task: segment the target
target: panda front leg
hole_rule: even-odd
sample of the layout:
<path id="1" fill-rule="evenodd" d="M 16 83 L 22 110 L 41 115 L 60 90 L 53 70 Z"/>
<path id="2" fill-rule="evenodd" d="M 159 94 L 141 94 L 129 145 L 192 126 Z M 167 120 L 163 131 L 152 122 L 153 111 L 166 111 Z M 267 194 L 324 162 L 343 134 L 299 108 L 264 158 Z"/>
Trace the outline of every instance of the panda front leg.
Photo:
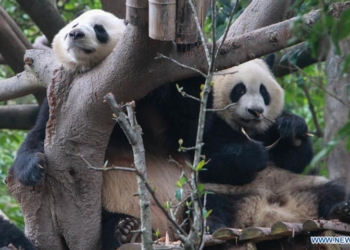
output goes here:
<path id="1" fill-rule="evenodd" d="M 310 162 L 311 162 L 313 155 L 312 143 L 307 133 L 308 131 L 308 127 L 303 118 L 294 114 L 284 111 L 276 120 L 275 124 L 269 129 L 267 141 L 265 139 L 265 143 L 270 144 L 278 140 L 278 144 L 269 150 L 270 158 L 275 164 L 277 166 L 295 173 L 301 173 Z"/>
<path id="2" fill-rule="evenodd" d="M 204 145 L 202 153 L 206 156 L 207 164 L 204 166 L 205 170 L 199 172 L 199 177 L 202 182 L 223 184 L 242 185 L 252 182 L 255 178 L 258 172 L 266 168 L 268 160 L 268 154 L 266 148 L 259 142 L 247 139 L 245 142 L 237 142 L 232 139 L 230 142 L 224 142 L 219 140 L 219 137 L 216 143 L 208 143 L 209 146 Z"/>
<path id="3" fill-rule="evenodd" d="M 43 177 L 45 164 L 44 151 L 44 144 L 45 136 L 46 124 L 49 118 L 49 107 L 48 102 L 46 97 L 42 104 L 34 127 L 29 133 L 17 152 L 17 156 L 14 162 L 9 171 L 10 174 L 22 184 L 28 186 L 34 185 L 41 181 Z"/>
<path id="4" fill-rule="evenodd" d="M 341 185 L 334 181 L 330 181 L 320 187 L 315 191 L 319 199 L 318 214 L 320 218 L 329 219 L 338 219 L 343 222 L 350 223 L 350 200 L 348 196 L 346 199 L 346 194 L 345 187 Z"/>

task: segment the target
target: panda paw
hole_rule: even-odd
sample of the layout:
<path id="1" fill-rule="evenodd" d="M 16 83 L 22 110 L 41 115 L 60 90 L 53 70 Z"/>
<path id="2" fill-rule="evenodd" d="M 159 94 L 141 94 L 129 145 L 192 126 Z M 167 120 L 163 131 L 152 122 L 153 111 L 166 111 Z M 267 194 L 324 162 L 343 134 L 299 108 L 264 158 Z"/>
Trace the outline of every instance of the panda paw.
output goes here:
<path id="1" fill-rule="evenodd" d="M 120 221 L 116 227 L 116 237 L 120 245 L 127 243 L 131 243 L 136 241 L 135 240 L 140 236 L 140 233 L 134 233 L 130 231 L 138 230 L 140 226 L 140 220 L 139 220 L 135 218 L 129 217 Z"/>
<path id="2" fill-rule="evenodd" d="M 10 170 L 10 174 L 11 174 L 22 184 L 26 186 L 32 186 L 40 182 L 43 178 L 44 174 L 45 160 L 44 153 L 40 152 L 36 152 L 32 154 L 22 154 L 21 157 L 17 157 L 13 165 Z"/>
<path id="3" fill-rule="evenodd" d="M 341 202 L 335 205 L 331 210 L 330 214 L 330 218 L 334 219 L 338 219 L 343 222 L 350 223 L 350 202 L 346 201 L 347 202 Z"/>
<path id="4" fill-rule="evenodd" d="M 298 138 L 303 136 L 308 132 L 308 128 L 307 125 L 302 117 L 292 114 L 285 114 L 287 115 L 283 115 L 276 119 L 276 125 L 278 129 L 279 133 L 281 137 L 286 137 L 293 138 L 297 137 Z"/>

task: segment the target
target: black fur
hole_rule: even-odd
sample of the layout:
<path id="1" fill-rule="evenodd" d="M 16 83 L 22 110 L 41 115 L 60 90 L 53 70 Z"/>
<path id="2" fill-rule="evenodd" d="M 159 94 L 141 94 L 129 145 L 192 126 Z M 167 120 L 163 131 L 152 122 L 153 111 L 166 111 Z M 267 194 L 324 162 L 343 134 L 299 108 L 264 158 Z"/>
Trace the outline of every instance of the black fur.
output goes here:
<path id="1" fill-rule="evenodd" d="M 0 248 L 5 247 L 6 247 L 10 244 L 14 245 L 17 249 L 30 250 L 34 250 L 36 249 L 32 243 L 26 237 L 23 232 L 19 229 L 13 224 L 6 220 L 0 215 Z"/>
<path id="2" fill-rule="evenodd" d="M 138 229 L 139 225 L 140 225 L 139 220 L 128 215 L 119 213 L 112 213 L 108 211 L 104 209 L 102 211 L 102 250 L 113 250 L 119 248 L 122 244 L 126 243 L 122 237 L 128 238 L 129 234 L 131 237 L 132 233 L 130 231 Z"/>
<path id="3" fill-rule="evenodd" d="M 102 43 L 106 44 L 109 40 L 109 36 L 103 25 L 95 24 L 94 29 L 96 36 L 97 40 Z"/>
<path id="4" fill-rule="evenodd" d="M 35 125 L 32 130 L 28 133 L 26 138 L 20 147 L 17 153 L 17 156 L 12 167 L 10 169 L 10 174 L 14 176 L 18 181 L 27 186 L 34 185 L 39 182 L 43 177 L 43 168 L 45 168 L 44 148 L 44 144 L 46 124 L 49 118 L 49 108 L 48 103 L 46 97 L 40 109 Z"/>
<path id="5" fill-rule="evenodd" d="M 310 138 L 307 136 L 308 128 L 303 118 L 288 112 L 284 111 L 281 116 L 277 118 L 275 122 L 264 135 L 258 135 L 257 139 L 263 141 L 266 146 L 273 144 L 280 136 L 281 138 L 277 145 L 269 150 L 269 154 L 270 158 L 275 164 L 277 166 L 295 173 L 302 173 L 311 160 L 312 160 L 313 154 L 312 144 Z M 300 140 L 300 145 L 297 146 L 292 143 L 296 140 Z"/>
<path id="6" fill-rule="evenodd" d="M 246 93 L 246 86 L 242 83 L 238 83 L 233 89 L 230 94 L 230 98 L 232 102 L 233 103 L 238 102 L 241 97 Z"/>
<path id="7" fill-rule="evenodd" d="M 271 99 L 270 95 L 265 86 L 266 85 L 261 84 L 260 87 L 260 93 L 262 96 L 264 100 L 265 105 L 268 106 L 270 104 L 271 100 Z"/>
<path id="8" fill-rule="evenodd" d="M 205 128 L 203 153 L 209 161 L 205 168 L 208 170 L 199 172 L 200 179 L 205 182 L 226 184 L 241 185 L 249 183 L 253 180 L 257 173 L 266 167 L 268 159 L 274 162 L 276 166 L 297 173 L 301 173 L 310 162 L 313 156 L 312 144 L 310 140 L 307 136 L 307 126 L 304 120 L 300 117 L 290 113 L 283 112 L 281 116 L 277 119 L 276 123 L 271 126 L 266 133 L 254 135 L 250 141 L 241 131 L 237 131 L 233 129 L 222 119 L 214 113 L 207 118 L 207 123 Z M 275 147 L 268 151 L 265 147 L 270 145 L 277 141 L 279 137 L 282 137 Z M 301 144 L 296 147 L 293 143 L 295 139 L 299 139 Z"/>
<path id="9" fill-rule="evenodd" d="M 242 185 L 251 182 L 255 177 L 257 173 L 266 167 L 269 156 L 267 151 L 262 143 L 254 140 L 250 140 L 239 131 L 234 130 L 215 114 L 207 118 L 207 123 L 205 127 L 204 145 L 201 153 L 205 155 L 207 160 L 211 160 L 205 165 L 205 170 L 199 172 L 200 180 L 204 182 L 226 184 Z"/>

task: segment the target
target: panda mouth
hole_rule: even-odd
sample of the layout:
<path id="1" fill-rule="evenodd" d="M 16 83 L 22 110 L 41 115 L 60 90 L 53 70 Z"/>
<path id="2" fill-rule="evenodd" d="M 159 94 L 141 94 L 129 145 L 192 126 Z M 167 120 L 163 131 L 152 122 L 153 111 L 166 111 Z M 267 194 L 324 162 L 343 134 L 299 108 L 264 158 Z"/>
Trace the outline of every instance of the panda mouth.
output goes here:
<path id="1" fill-rule="evenodd" d="M 68 48 L 68 52 L 70 50 L 78 50 L 82 51 L 86 54 L 90 54 L 96 51 L 95 49 L 91 48 L 87 48 L 80 46 L 76 45 L 78 44 L 74 44 L 72 45 Z"/>
<path id="2" fill-rule="evenodd" d="M 90 54 L 94 52 L 96 50 L 92 49 L 88 49 L 84 48 L 82 49 L 86 54 Z"/>
<path id="3" fill-rule="evenodd" d="M 244 123 L 248 124 L 249 123 L 258 123 L 262 121 L 262 119 L 256 118 L 249 119 L 241 118 L 239 119 Z"/>

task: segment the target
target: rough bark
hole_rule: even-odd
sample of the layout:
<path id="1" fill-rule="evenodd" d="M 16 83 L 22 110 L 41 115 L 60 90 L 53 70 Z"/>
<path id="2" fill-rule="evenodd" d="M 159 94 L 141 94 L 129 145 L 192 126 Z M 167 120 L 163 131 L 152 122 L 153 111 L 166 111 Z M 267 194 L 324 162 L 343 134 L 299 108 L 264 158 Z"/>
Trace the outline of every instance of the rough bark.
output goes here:
<path id="1" fill-rule="evenodd" d="M 248 31 L 255 30 L 272 24 L 277 23 L 292 17 L 290 7 L 294 0 L 281 0 L 277 1 L 273 0 L 264 0 L 266 1 L 253 0 L 240 16 L 230 28 L 228 35 L 228 37 L 232 37 L 243 34 Z"/>
<path id="2" fill-rule="evenodd" d="M 16 76 L 1 81 L 0 90 L 0 100 L 2 101 L 12 99 L 23 96 L 42 90 L 44 90 L 51 80 L 54 69 L 59 67 L 55 62 L 53 55 L 51 51 L 37 50 L 27 50 L 24 58 L 25 64 L 25 71 L 16 75 Z"/>
<path id="3" fill-rule="evenodd" d="M 124 19 L 125 19 L 126 13 L 126 9 L 125 0 L 101 0 L 101 2 L 103 10 L 107 11 L 112 13 L 119 18 Z"/>
<path id="4" fill-rule="evenodd" d="M 6 106 L 0 106 L 0 129 L 6 128 L 15 129 L 28 130 L 32 128 L 36 119 L 38 112 L 39 109 L 37 105 L 8 105 Z"/>
<path id="5" fill-rule="evenodd" d="M 17 0 L 17 1 L 21 7 L 31 18 L 44 34 L 50 42 L 51 42 L 60 29 L 64 27 L 66 24 L 62 17 L 60 15 L 54 4 L 53 6 L 52 0 Z"/>
<path id="6" fill-rule="evenodd" d="M 345 39 L 339 43 L 342 52 L 341 56 L 334 53 L 334 47 L 331 49 L 326 62 L 326 73 L 328 81 L 328 85 L 327 90 L 339 99 L 335 98 L 329 95 L 326 96 L 325 113 L 325 135 L 324 138 L 326 143 L 335 138 L 340 128 L 346 124 L 349 120 L 350 102 L 348 93 L 348 85 L 350 81 L 350 75 L 342 73 L 343 64 L 350 51 L 350 39 Z M 349 190 L 350 187 L 348 178 L 349 172 L 350 153 L 346 150 L 344 141 L 341 141 L 330 154 L 327 158 L 326 162 L 329 173 L 329 177 L 332 179 L 339 179 L 343 184 L 347 184 Z M 348 105 L 343 104 L 338 99 L 343 100 L 342 101 Z"/>

